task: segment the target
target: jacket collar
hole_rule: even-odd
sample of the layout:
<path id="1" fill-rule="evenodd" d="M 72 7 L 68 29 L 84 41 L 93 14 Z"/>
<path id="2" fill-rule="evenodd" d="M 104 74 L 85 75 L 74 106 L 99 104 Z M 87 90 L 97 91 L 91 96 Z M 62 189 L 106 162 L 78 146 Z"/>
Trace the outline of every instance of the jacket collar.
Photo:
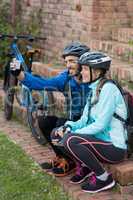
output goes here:
<path id="1" fill-rule="evenodd" d="M 94 89 L 96 88 L 101 79 L 100 77 L 99 79 L 94 82 L 92 82 L 89 86 L 89 88 Z"/>

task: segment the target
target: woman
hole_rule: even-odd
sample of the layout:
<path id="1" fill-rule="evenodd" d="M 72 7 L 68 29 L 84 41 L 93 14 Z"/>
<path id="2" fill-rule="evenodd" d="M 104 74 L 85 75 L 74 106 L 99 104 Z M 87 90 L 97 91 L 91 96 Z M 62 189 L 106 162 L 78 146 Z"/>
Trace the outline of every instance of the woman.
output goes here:
<path id="1" fill-rule="evenodd" d="M 96 94 L 98 86 L 101 80 L 106 74 L 110 67 L 111 62 L 111 58 L 100 52 L 87 52 L 81 56 L 79 60 L 79 64 L 82 65 L 82 75 L 86 77 L 86 81 L 90 82 L 89 86 L 91 91 L 82 115 L 80 119 L 75 122 L 71 121 L 67 121 L 64 126 L 69 127 L 69 132 L 65 133 L 62 142 L 65 148 L 69 153 L 72 156 L 85 168 L 88 169 L 83 178 L 81 173 L 75 175 L 77 176 L 72 177 L 71 182 L 75 183 L 79 183 L 82 177 L 82 180 L 88 176 L 93 173 L 93 174 L 89 180 L 81 185 L 82 190 L 86 192 L 94 193 L 105 190 L 111 188 L 115 185 L 115 182 L 111 175 L 104 168 L 101 163 L 110 163 L 114 164 L 119 162 L 123 160 L 125 156 L 127 147 L 126 144 L 127 133 L 122 122 L 117 118 L 115 118 L 114 113 L 125 119 L 127 118 L 127 110 L 125 102 L 121 93 L 117 86 L 111 82 L 106 82 L 101 89 L 98 98 Z"/>

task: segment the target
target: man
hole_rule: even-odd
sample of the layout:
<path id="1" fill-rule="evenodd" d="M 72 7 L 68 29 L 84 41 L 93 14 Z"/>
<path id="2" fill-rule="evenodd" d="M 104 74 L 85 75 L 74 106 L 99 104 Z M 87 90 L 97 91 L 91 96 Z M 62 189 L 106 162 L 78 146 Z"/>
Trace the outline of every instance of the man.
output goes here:
<path id="1" fill-rule="evenodd" d="M 77 62 L 79 57 L 86 52 L 90 50 L 89 47 L 78 42 L 72 42 L 64 48 L 62 56 L 63 56 L 67 69 L 62 72 L 58 75 L 54 77 L 50 78 L 43 78 L 34 76 L 30 73 L 21 71 L 21 67 L 19 62 L 17 61 L 11 63 L 11 70 L 12 74 L 16 76 L 20 80 L 22 84 L 26 85 L 27 87 L 31 89 L 40 90 L 44 89 L 52 91 L 59 91 L 63 93 L 66 98 L 67 106 L 67 117 L 65 118 L 59 118 L 56 116 L 42 116 L 38 119 L 39 125 L 39 126 L 48 142 L 50 144 L 56 155 L 56 157 L 53 162 L 43 163 L 41 164 L 42 168 L 49 169 L 50 169 L 57 165 L 62 164 L 62 157 L 65 157 L 67 160 L 67 156 L 60 151 L 57 146 L 56 146 L 52 144 L 50 134 L 53 129 L 53 128 L 58 127 L 64 124 L 67 119 L 75 121 L 77 121 L 80 117 L 82 113 L 83 108 L 86 102 L 86 97 L 89 91 L 88 86 L 88 84 L 84 83 L 82 83 L 80 71 L 81 71 L 81 67 L 79 66 Z M 67 161 L 65 163 L 63 158 L 63 162 L 65 166 L 64 168 L 66 168 L 66 164 L 68 166 L 66 171 L 63 173 L 65 174 L 70 171 L 71 168 Z M 73 162 L 72 164 L 72 169 L 73 167 Z"/>

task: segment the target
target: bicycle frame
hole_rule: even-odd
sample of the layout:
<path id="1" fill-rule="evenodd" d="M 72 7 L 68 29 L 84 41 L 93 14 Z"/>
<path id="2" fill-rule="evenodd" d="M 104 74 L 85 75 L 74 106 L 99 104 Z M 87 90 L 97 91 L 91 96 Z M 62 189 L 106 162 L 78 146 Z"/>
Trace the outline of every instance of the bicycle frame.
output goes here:
<path id="1" fill-rule="evenodd" d="M 22 68 L 23 68 L 25 72 L 29 72 L 28 68 L 20 51 L 17 44 L 18 39 L 16 38 L 14 38 L 13 42 L 11 44 L 11 49 L 14 56 L 18 61 L 19 59 L 20 64 L 21 62 Z M 31 104 L 32 100 L 31 92 L 30 91 L 26 86 L 22 85 L 21 84 L 22 89 L 21 87 L 22 97 L 21 101 L 22 100 L 20 103 L 21 103 L 21 106 L 23 106 L 27 107 Z"/>
<path id="2" fill-rule="evenodd" d="M 39 95 L 41 95 L 41 107 L 40 105 L 40 101 L 38 102 L 36 101 L 32 95 L 32 90 L 25 86 L 20 82 L 19 81 L 20 87 L 20 93 L 21 99 L 19 98 L 17 99 L 17 88 L 15 92 L 15 87 L 18 83 L 17 81 L 16 85 L 13 85 L 14 89 L 12 91 L 12 88 L 7 86 L 7 90 L 5 90 L 8 96 L 11 101 L 10 107 L 8 106 L 7 105 L 7 109 L 11 107 L 12 107 L 14 100 L 14 93 L 16 96 L 16 98 L 20 106 L 22 106 L 26 107 L 27 113 L 27 117 L 29 125 L 31 129 L 32 134 L 35 138 L 40 144 L 45 144 L 46 142 L 45 138 L 44 137 L 40 131 L 39 127 L 35 125 L 37 120 L 36 119 L 38 116 L 38 111 L 47 114 L 47 110 L 48 94 L 46 97 L 45 93 L 46 91 L 45 90 L 41 90 L 39 91 Z M 31 58 L 29 55 L 28 60 L 29 58 L 28 62 L 29 66 L 25 61 L 25 59 L 22 54 L 18 47 L 17 43 L 18 39 L 29 39 L 29 40 L 34 39 L 28 36 L 19 36 L 5 35 L 2 37 L 12 38 L 13 40 L 10 45 L 11 52 L 10 61 L 10 63 L 13 57 L 15 57 L 20 62 L 24 72 L 27 72 L 32 73 L 31 70 L 31 66 L 33 57 L 32 50 L 31 53 Z M 11 119 L 11 115 L 5 119 L 9 120 Z M 2 38 L 1 34 L 0 37 L 1 38 Z M 39 39 L 41 38 L 37 38 L 35 39 Z M 46 38 L 42 38 L 40 39 L 44 39 Z M 12 108 L 11 111 L 12 113 Z"/>
<path id="3" fill-rule="evenodd" d="M 20 52 L 16 43 L 17 41 L 17 39 L 16 39 L 12 42 L 11 47 L 11 49 L 13 53 L 17 60 L 19 60 L 25 72 L 28 71 L 28 68 L 21 53 Z"/>
<path id="4" fill-rule="evenodd" d="M 29 72 L 28 68 L 20 51 L 18 48 L 18 46 L 16 42 L 17 42 L 17 38 L 16 40 L 15 38 L 11 45 L 11 49 L 13 53 L 15 58 L 21 63 L 22 67 L 23 68 L 25 72 Z M 22 88 L 21 87 L 22 97 L 22 102 L 20 102 L 22 106 L 28 107 L 31 103 L 32 101 L 31 93 L 29 89 L 30 88 L 28 88 L 22 84 L 21 86 Z"/>
<path id="5" fill-rule="evenodd" d="M 17 43 L 18 40 L 21 39 L 28 40 L 32 42 L 34 39 L 34 38 L 30 36 L 23 36 L 19 35 L 21 36 L 5 35 L 1 35 L 0 37 L 3 38 L 10 38 L 14 40 L 12 41 L 10 46 L 11 52 L 12 57 L 15 57 L 21 64 L 24 71 L 27 72 L 31 73 L 31 70 L 30 69 L 25 62 L 25 61 L 22 54 L 19 49 Z M 29 105 L 33 105 L 33 101 L 32 97 L 31 92 L 27 87 L 22 84 L 21 85 L 22 98 L 20 103 L 22 107 L 23 106 L 28 107 Z M 35 39 L 47 39 L 45 38 L 37 38 L 37 36 Z M 31 48 L 31 46 L 28 46 L 28 48 Z M 30 62 L 32 62 L 31 60 Z"/>

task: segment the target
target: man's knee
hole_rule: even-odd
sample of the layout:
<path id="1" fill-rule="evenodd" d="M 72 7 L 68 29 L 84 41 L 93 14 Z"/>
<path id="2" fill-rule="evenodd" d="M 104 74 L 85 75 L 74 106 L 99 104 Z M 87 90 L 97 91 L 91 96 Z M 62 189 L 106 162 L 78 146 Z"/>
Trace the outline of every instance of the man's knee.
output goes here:
<path id="1" fill-rule="evenodd" d="M 44 116 L 39 116 L 38 119 L 38 123 L 40 128 L 43 129 L 54 129 L 52 128 L 56 127 L 56 122 L 58 118 L 55 116 L 46 116 L 42 115 Z"/>

